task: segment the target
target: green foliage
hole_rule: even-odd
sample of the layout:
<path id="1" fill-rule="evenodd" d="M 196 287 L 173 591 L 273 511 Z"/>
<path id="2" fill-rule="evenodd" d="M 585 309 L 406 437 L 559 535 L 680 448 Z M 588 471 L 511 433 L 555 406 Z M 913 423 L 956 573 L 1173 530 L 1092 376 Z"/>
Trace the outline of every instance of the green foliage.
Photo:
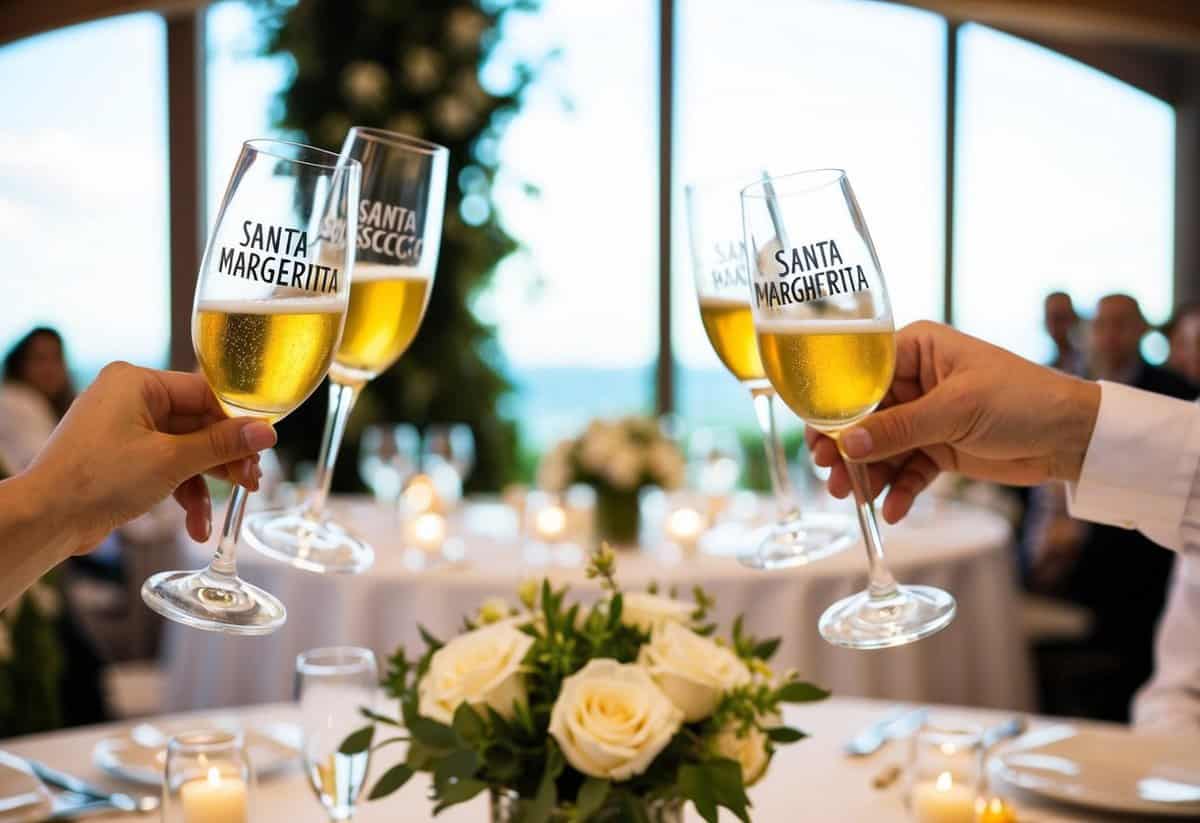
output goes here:
<path id="1" fill-rule="evenodd" d="M 567 601 L 568 590 L 542 580 L 539 592 L 524 592 L 521 600 L 528 608 L 518 628 L 534 641 L 521 662 L 527 701 L 515 704 L 508 719 L 487 705 L 459 704 L 449 726 L 419 714 L 419 686 L 441 641 L 422 629 L 428 650 L 417 660 L 409 660 L 401 649 L 389 661 L 384 687 L 401 705 L 400 721 L 364 711 L 369 720 L 406 728 L 410 745 L 404 762 L 385 773 L 371 790 L 370 799 L 383 798 L 405 784 L 417 770 L 432 774 L 434 812 L 465 801 L 488 789 L 515 792 L 519 823 L 635 823 L 650 820 L 651 810 L 690 800 L 706 821 L 716 823 L 719 807 L 748 822 L 750 802 L 743 785 L 742 766 L 718 753 L 715 740 L 723 733 L 760 731 L 768 758 L 776 746 L 802 741 L 805 733 L 780 724 L 782 703 L 822 699 L 828 693 L 789 674 L 776 681 L 765 662 L 778 648 L 778 639 L 759 640 L 746 633 L 740 619 L 733 625 L 730 645 L 756 675 L 748 684 L 728 690 L 711 717 L 684 725 L 644 772 L 619 783 L 584 775 L 572 768 L 549 733 L 551 712 L 566 680 L 594 659 L 609 658 L 621 663 L 633 663 L 650 636 L 621 620 L 624 598 L 615 578 L 615 559 L 602 549 L 593 555 L 588 574 L 601 580 L 606 594 L 589 607 Z M 372 746 L 371 725 L 352 733 L 343 744 L 343 751 L 360 751 Z M 697 619 L 703 620 L 715 605 L 710 595 L 696 589 Z M 374 744 L 376 749 L 405 737 Z"/>
<path id="2" fill-rule="evenodd" d="M 52 575 L 39 582 L 0 615 L 0 738 L 53 730 L 61 727 L 60 685 L 64 664 L 58 631 L 58 595 Z"/>
<path id="3" fill-rule="evenodd" d="M 450 148 L 446 213 L 437 274 L 422 328 L 403 359 L 367 386 L 351 419 L 334 479 L 335 489 L 361 488 L 356 474 L 358 437 L 364 425 L 376 420 L 428 422 L 461 421 L 471 425 L 476 439 L 476 466 L 467 484 L 472 489 L 496 489 L 516 474 L 516 428 L 496 412 L 510 389 L 493 329 L 478 319 L 470 308 L 498 262 L 518 247 L 498 219 L 492 198 L 499 142 L 528 87 L 553 52 L 516 60 L 507 89 L 481 88 L 477 73 L 496 48 L 504 19 L 512 12 L 536 10 L 534 0 L 491 0 L 481 7 L 467 0 L 257 0 L 266 34 L 265 54 L 291 58 L 294 69 L 275 102 L 276 124 L 296 139 L 337 151 L 350 125 L 378 126 L 431 140 Z M 324 392 L 318 392 L 280 424 L 280 442 L 292 460 L 314 459 L 327 406 Z M 469 196 L 473 223 L 464 221 L 460 207 Z"/>

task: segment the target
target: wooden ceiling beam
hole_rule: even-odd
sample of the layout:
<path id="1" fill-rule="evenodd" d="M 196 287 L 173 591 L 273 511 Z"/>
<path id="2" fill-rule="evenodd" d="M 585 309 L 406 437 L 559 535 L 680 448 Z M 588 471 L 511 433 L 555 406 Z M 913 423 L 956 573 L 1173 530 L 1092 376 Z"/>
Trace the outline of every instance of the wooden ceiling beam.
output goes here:
<path id="1" fill-rule="evenodd" d="M 208 0 L 0 0 L 0 45 L 62 27 L 122 14 L 148 11 L 161 13 L 168 17 L 191 13 L 208 4 Z"/>

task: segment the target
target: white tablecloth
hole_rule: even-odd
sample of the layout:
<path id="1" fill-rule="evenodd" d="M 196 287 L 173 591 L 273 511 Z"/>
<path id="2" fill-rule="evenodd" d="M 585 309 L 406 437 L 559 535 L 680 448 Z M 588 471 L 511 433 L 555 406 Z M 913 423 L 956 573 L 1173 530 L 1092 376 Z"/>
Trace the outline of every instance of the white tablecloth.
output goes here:
<path id="1" fill-rule="evenodd" d="M 630 553 L 619 558 L 618 577 L 627 590 L 642 590 L 652 579 L 687 594 L 697 584 L 717 596 L 716 617 L 725 628 L 738 613 L 745 613 L 747 630 L 756 635 L 784 637 L 776 662 L 842 695 L 1024 709 L 1032 705 L 1030 669 L 1022 636 L 1012 570 L 1011 532 L 1004 519 L 979 508 L 945 504 L 921 525 L 884 528 L 888 557 L 899 581 L 940 586 L 958 597 L 956 622 L 941 634 L 907 647 L 867 652 L 835 648 L 819 638 L 818 617 L 831 602 L 865 587 L 865 558 L 860 546 L 807 566 L 766 573 L 742 567 L 733 558 L 704 555 L 672 563 L 650 553 Z M 279 596 L 289 609 L 287 625 L 270 637 L 232 637 L 169 625 L 166 640 L 169 710 L 233 706 L 291 699 L 295 655 L 310 647 L 349 643 L 374 649 L 382 662 L 401 643 L 413 654 L 421 650 L 417 622 L 444 638 L 460 628 L 462 618 L 488 596 L 503 595 L 515 602 L 514 589 L 523 578 L 545 574 L 573 585 L 584 599 L 597 588 L 578 568 L 531 567 L 496 515 L 507 510 L 481 505 L 466 508 L 460 526 L 468 552 L 465 565 L 415 572 L 405 566 L 393 517 L 360 499 L 337 501 L 338 516 L 376 547 L 376 566 L 360 576 L 323 576 L 297 570 L 262 557 L 243 545 L 238 560 L 242 576 Z M 196 545 L 193 562 L 202 563 L 208 548 Z"/>
<path id="2" fill-rule="evenodd" d="M 753 820 L 764 823 L 804 820 L 813 823 L 912 823 L 902 805 L 902 780 L 883 790 L 871 788 L 872 778 L 891 765 L 904 763 L 906 746 L 894 742 L 868 758 L 849 759 L 840 750 L 847 739 L 865 725 L 884 716 L 890 707 L 883 703 L 834 697 L 822 703 L 786 707 L 784 721 L 813 735 L 799 744 L 783 747 L 776 756 L 766 777 L 750 791 Z M 118 730 L 117 726 L 99 726 L 3 741 L 0 747 L 21 756 L 30 757 L 111 788 L 143 792 L 145 787 L 126 787 L 103 775 L 91 764 L 92 750 L 99 739 Z M 256 823 L 284 821 L 320 821 L 326 819 L 303 774 L 296 768 L 271 779 L 260 780 L 251 818 Z M 420 774 L 396 794 L 383 801 L 362 804 L 354 819 L 360 823 L 434 820 L 426 794 L 429 781 Z M 1017 802 L 1022 823 L 1097 823 L 1110 820 L 1132 820 L 1038 803 L 1027 795 L 1009 796 Z M 486 823 L 489 817 L 483 797 L 448 810 L 435 819 L 441 823 Z M 296 720 L 293 706 L 272 705 L 248 709 L 241 713 L 246 724 Z M 995 724 L 1006 716 L 994 711 L 954 711 L 955 716 L 985 725 Z M 113 823 L 144 823 L 147 819 L 119 815 L 102 818 Z M 700 819 L 689 806 L 685 816 L 687 823 L 699 823 Z M 386 763 L 373 763 L 371 774 L 377 778 Z"/>

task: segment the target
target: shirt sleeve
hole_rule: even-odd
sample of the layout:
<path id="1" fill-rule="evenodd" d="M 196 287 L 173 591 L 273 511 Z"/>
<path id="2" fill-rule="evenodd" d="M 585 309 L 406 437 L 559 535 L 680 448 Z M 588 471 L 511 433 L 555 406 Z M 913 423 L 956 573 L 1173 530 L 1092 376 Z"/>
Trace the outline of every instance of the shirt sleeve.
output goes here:
<path id="1" fill-rule="evenodd" d="M 1200 405 L 1117 384 L 1101 381 L 1101 400 L 1095 428 L 1087 450 L 1078 483 L 1068 485 L 1068 508 L 1073 517 L 1098 523 L 1138 530 L 1162 546 L 1195 554 L 1200 550 Z"/>
<path id="2" fill-rule="evenodd" d="M 1173 582 L 1166 609 L 1158 630 L 1155 649 L 1156 665 L 1153 677 L 1137 696 L 1133 708 L 1133 717 L 1136 727 L 1174 734 L 1200 734 L 1200 644 L 1196 641 L 1200 636 L 1200 554 L 1193 553 L 1182 558 L 1176 565 Z"/>

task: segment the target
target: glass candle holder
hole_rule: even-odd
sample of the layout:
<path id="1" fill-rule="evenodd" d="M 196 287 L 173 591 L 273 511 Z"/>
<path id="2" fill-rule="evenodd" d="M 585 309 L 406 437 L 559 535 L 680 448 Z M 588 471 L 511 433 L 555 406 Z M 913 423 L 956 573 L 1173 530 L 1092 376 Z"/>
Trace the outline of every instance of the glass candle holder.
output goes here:
<path id="1" fill-rule="evenodd" d="M 203 730 L 183 733 L 171 738 L 168 743 L 163 788 L 162 823 L 245 823 L 249 820 L 254 788 L 253 772 L 246 753 L 242 733 L 222 730 Z"/>
<path id="2" fill-rule="evenodd" d="M 982 772 L 982 729 L 977 726 L 935 720 L 927 723 L 912 736 L 907 776 L 908 804 L 912 819 L 918 823 L 974 823 Z"/>

